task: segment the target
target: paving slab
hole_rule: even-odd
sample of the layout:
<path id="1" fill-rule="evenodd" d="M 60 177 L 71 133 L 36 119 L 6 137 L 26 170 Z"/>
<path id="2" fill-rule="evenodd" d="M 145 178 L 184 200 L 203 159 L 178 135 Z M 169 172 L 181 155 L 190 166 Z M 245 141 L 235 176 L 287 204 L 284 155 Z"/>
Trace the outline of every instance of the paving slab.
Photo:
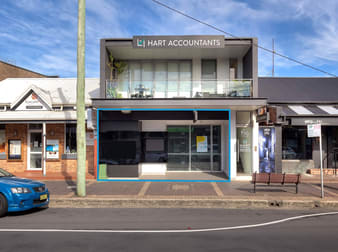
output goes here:
<path id="1" fill-rule="evenodd" d="M 156 196 L 161 195 L 165 196 L 174 195 L 194 196 L 198 195 L 203 196 L 217 196 L 217 194 L 213 187 L 211 183 L 205 182 L 204 183 L 198 182 L 191 183 L 185 182 L 152 182 L 149 187 L 146 193 L 147 196 L 151 195 Z"/>
<path id="2" fill-rule="evenodd" d="M 112 182 L 98 182 L 92 183 L 87 186 L 87 194 L 90 195 L 138 195 L 142 187 L 145 182 L 125 182 L 116 181 Z"/>

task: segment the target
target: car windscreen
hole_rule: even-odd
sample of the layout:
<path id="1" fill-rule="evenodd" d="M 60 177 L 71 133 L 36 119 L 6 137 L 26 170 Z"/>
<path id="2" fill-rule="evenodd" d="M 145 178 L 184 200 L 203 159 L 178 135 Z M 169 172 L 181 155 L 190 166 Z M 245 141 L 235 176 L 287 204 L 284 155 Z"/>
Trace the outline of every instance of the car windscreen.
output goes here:
<path id="1" fill-rule="evenodd" d="M 0 177 L 10 177 L 14 176 L 14 175 L 8 172 L 3 169 L 0 168 Z"/>

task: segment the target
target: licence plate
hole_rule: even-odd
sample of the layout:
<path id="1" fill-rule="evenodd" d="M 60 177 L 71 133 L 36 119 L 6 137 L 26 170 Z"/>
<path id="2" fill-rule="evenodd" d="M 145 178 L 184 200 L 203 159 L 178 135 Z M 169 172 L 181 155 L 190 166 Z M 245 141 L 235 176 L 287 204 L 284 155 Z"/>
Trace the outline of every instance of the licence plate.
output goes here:
<path id="1" fill-rule="evenodd" d="M 47 199 L 47 194 L 42 194 L 44 195 L 40 195 L 40 200 L 44 200 Z"/>

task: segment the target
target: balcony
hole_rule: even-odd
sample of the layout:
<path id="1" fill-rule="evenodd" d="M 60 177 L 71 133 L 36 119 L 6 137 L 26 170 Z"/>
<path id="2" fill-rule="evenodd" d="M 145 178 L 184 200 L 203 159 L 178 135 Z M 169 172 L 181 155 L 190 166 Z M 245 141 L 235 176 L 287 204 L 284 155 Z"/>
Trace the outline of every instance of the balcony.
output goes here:
<path id="1" fill-rule="evenodd" d="M 106 99 L 147 99 L 166 98 L 170 99 L 181 98 L 203 98 L 208 99 L 217 98 L 252 97 L 252 79 L 237 79 L 235 80 L 200 80 L 196 81 L 188 80 L 173 81 L 173 80 L 130 81 L 126 80 L 106 80 Z"/>

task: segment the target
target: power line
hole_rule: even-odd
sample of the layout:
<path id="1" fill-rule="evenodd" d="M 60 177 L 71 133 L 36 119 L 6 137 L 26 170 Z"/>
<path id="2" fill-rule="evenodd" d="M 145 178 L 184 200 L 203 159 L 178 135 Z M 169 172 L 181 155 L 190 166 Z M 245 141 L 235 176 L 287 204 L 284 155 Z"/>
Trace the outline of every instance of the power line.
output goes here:
<path id="1" fill-rule="evenodd" d="M 156 0 L 152 0 L 153 2 L 181 15 L 186 17 L 211 28 L 227 35 L 236 39 L 240 40 L 242 39 L 238 37 L 215 26 L 200 20 L 187 14 L 183 12 L 173 8 L 161 2 Z M 253 45 L 263 50 L 291 61 L 309 68 L 320 72 L 333 77 L 338 77 L 334 74 L 333 74 L 321 69 L 308 64 L 292 58 L 277 52 L 261 46 L 256 43 L 253 42 Z"/>

